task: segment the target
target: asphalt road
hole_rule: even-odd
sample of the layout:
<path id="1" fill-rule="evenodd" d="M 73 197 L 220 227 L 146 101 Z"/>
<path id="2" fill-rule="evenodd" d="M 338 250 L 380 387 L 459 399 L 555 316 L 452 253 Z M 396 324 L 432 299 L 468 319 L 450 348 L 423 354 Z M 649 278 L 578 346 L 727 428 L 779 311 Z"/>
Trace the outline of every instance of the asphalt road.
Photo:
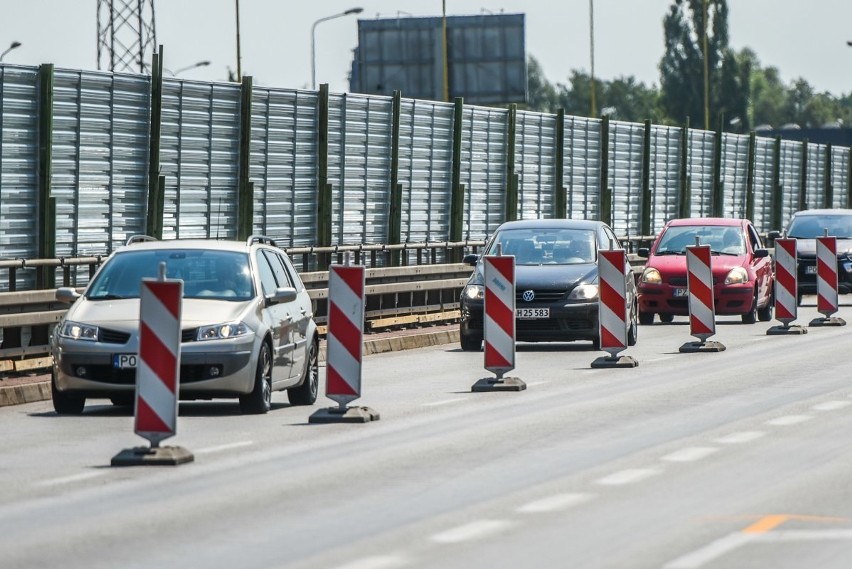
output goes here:
<path id="1" fill-rule="evenodd" d="M 132 433 L 132 416 L 107 405 L 90 405 L 81 417 L 57 417 L 48 402 L 0 408 L 0 568 L 52 567 L 311 568 L 361 569 L 538 567 L 708 569 L 850 567 L 852 558 L 852 379 L 848 370 L 852 328 L 812 328 L 803 336 L 765 336 L 769 323 L 742 326 L 737 319 L 720 318 L 715 339 L 728 348 L 721 353 L 681 354 L 677 349 L 691 338 L 683 317 L 671 325 L 641 326 L 638 345 L 626 351 L 640 362 L 636 369 L 592 370 L 589 363 L 601 354 L 582 344 L 520 345 L 515 374 L 529 386 L 521 393 L 470 393 L 470 385 L 489 374 L 482 369 L 482 354 L 461 352 L 453 345 L 366 357 L 362 404 L 381 412 L 381 421 L 360 425 L 317 425 L 306 422 L 314 408 L 288 407 L 285 395 L 276 394 L 273 413 L 243 417 L 234 402 L 181 404 L 177 436 L 163 444 L 181 445 L 195 454 L 195 462 L 177 467 L 109 467 L 112 455 L 145 442 Z M 816 316 L 815 306 L 801 308 L 800 324 Z M 842 306 L 838 316 L 852 318 L 852 306 Z"/>

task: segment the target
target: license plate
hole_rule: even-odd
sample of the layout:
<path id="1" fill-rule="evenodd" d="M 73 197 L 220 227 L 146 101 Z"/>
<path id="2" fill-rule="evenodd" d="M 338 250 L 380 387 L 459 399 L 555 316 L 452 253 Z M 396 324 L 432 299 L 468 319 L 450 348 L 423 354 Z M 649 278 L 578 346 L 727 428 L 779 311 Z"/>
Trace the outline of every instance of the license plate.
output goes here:
<path id="1" fill-rule="evenodd" d="M 688 296 L 688 289 L 684 288 L 674 288 L 673 291 L 673 296 L 676 297 L 683 297 Z"/>
<path id="2" fill-rule="evenodd" d="M 806 265 L 805 268 L 805 274 L 811 275 L 813 274 L 817 274 L 817 269 L 816 265 Z"/>
<path id="3" fill-rule="evenodd" d="M 114 354 L 113 359 L 113 367 L 117 369 L 135 369 L 137 366 L 137 354 Z"/>
<path id="4" fill-rule="evenodd" d="M 516 308 L 516 314 L 517 318 L 522 319 L 540 319 L 549 318 L 550 314 L 550 308 Z"/>

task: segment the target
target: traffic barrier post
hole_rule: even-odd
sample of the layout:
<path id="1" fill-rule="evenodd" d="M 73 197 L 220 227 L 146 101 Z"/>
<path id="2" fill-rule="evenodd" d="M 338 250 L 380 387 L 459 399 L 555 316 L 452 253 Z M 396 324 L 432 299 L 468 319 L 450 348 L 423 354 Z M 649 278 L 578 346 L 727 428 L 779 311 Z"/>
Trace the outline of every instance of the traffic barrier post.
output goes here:
<path id="1" fill-rule="evenodd" d="M 137 359 L 134 432 L 149 441 L 151 447 L 139 447 L 123 450 L 111 460 L 112 466 L 147 465 L 177 465 L 195 460 L 193 455 L 181 447 L 161 447 L 159 442 L 176 435 L 178 407 L 183 280 L 165 279 L 166 263 L 160 263 L 158 279 L 143 279 L 140 286 L 139 351 Z"/>
<path id="2" fill-rule="evenodd" d="M 350 265 L 347 252 L 345 265 L 334 264 L 329 267 L 329 286 L 326 370 L 326 396 L 339 406 L 318 410 L 309 417 L 309 423 L 362 423 L 379 420 L 379 413 L 368 407 L 347 405 L 361 396 L 365 283 L 366 272 L 364 265 Z"/>
<path id="3" fill-rule="evenodd" d="M 771 327 L 767 330 L 766 335 L 778 335 L 803 334 L 807 333 L 807 329 L 801 326 L 790 324 L 797 319 L 798 289 L 797 264 L 797 239 L 787 237 L 775 239 L 775 284 L 774 289 L 775 317 L 783 325 Z"/>
<path id="4" fill-rule="evenodd" d="M 824 229 L 824 236 L 816 238 L 817 292 L 817 308 L 819 313 L 823 314 L 823 318 L 816 318 L 809 323 L 810 326 L 842 326 L 847 323 L 841 318 L 832 316 L 838 311 L 838 284 L 837 261 L 837 241 L 836 237 L 828 235 L 828 230 Z"/>
<path id="5" fill-rule="evenodd" d="M 515 257 L 511 255 L 502 255 L 498 245 L 498 255 L 483 256 L 483 273 L 485 290 L 484 307 L 484 368 L 495 374 L 497 378 L 481 378 L 470 389 L 474 392 L 499 391 L 520 391 L 526 389 L 526 384 L 517 377 L 504 377 L 505 373 L 515 369 L 516 337 L 515 281 Z"/>
<path id="6" fill-rule="evenodd" d="M 719 342 L 706 340 L 715 334 L 715 310 L 713 288 L 712 263 L 711 245 L 700 245 L 700 239 L 696 236 L 696 246 L 687 246 L 687 275 L 688 303 L 690 322 L 690 334 L 698 339 L 698 342 L 688 342 L 681 346 L 679 351 L 683 353 L 704 352 L 719 352 L 725 350 L 725 346 Z"/>
<path id="7" fill-rule="evenodd" d="M 638 367 L 638 362 L 630 356 L 618 356 L 619 353 L 627 348 L 628 342 L 629 311 L 626 286 L 626 271 L 630 271 L 625 249 L 613 249 L 598 251 L 598 269 L 599 291 L 598 313 L 600 348 L 609 353 L 609 357 L 599 357 L 592 362 L 591 368 Z"/>

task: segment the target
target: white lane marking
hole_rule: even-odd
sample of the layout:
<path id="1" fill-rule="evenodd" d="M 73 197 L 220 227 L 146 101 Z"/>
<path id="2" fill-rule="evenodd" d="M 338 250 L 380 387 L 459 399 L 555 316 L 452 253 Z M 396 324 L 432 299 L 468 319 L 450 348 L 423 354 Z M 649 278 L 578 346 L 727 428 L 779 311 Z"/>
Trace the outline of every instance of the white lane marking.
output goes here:
<path id="1" fill-rule="evenodd" d="M 459 402 L 466 400 L 463 398 L 454 398 L 452 399 L 442 400 L 440 401 L 428 403 L 423 404 L 423 406 L 430 407 L 435 407 L 454 403 Z"/>
<path id="2" fill-rule="evenodd" d="M 661 357 L 643 360 L 647 363 L 663 361 L 667 360 L 672 359 L 675 357 L 673 356 L 663 356 L 665 357 Z"/>
<path id="3" fill-rule="evenodd" d="M 541 381 L 529 382 L 525 385 L 527 385 L 527 387 L 541 385 L 546 384 L 551 382 L 548 380 L 544 380 L 546 381 Z"/>
<path id="4" fill-rule="evenodd" d="M 761 438 L 767 434 L 761 431 L 743 431 L 741 432 L 737 432 L 718 438 L 712 441 L 721 444 L 739 444 L 749 442 Z"/>
<path id="5" fill-rule="evenodd" d="M 515 510 L 520 513 L 543 513 L 563 510 L 590 501 L 596 496 L 592 494 L 566 493 L 564 494 L 557 494 L 525 504 Z"/>
<path id="6" fill-rule="evenodd" d="M 507 520 L 479 520 L 466 524 L 432 535 L 430 539 L 435 543 L 449 544 L 458 543 L 480 538 L 500 532 L 516 524 Z"/>
<path id="7" fill-rule="evenodd" d="M 697 569 L 709 562 L 753 540 L 757 534 L 753 534 L 737 532 L 719 539 L 711 543 L 706 546 L 672 561 L 664 566 L 664 569 Z"/>
<path id="8" fill-rule="evenodd" d="M 848 401 L 842 401 L 837 400 L 833 401 L 830 401 L 818 404 L 812 407 L 813 410 L 822 411 L 829 411 L 841 409 L 852 405 L 852 402 Z"/>
<path id="9" fill-rule="evenodd" d="M 780 426 L 784 426 L 793 425 L 805 422 L 811 420 L 813 417 L 809 415 L 790 415 L 776 418 L 766 422 L 767 425 Z"/>
<path id="10" fill-rule="evenodd" d="M 757 539 L 761 541 L 781 542 L 802 541 L 839 540 L 852 540 L 852 530 L 834 529 L 836 530 L 779 530 L 758 534 Z"/>
<path id="11" fill-rule="evenodd" d="M 596 481 L 597 484 L 611 486 L 624 485 L 637 482 L 661 473 L 663 471 L 656 469 L 629 469 L 613 473 Z"/>
<path id="12" fill-rule="evenodd" d="M 238 442 L 225 444 L 199 449 L 194 452 L 197 454 L 207 454 L 226 451 L 249 446 L 253 445 L 255 443 L 252 441 L 242 441 Z"/>
<path id="13" fill-rule="evenodd" d="M 98 471 L 84 472 L 78 474 L 35 482 L 33 485 L 39 487 L 47 487 L 65 484 L 96 478 L 107 474 L 108 470 L 100 470 Z"/>
<path id="14" fill-rule="evenodd" d="M 393 569 L 409 565 L 409 561 L 403 557 L 392 555 L 376 556 L 368 557 L 356 560 L 337 567 L 334 569 Z"/>
<path id="15" fill-rule="evenodd" d="M 715 447 L 688 447 L 661 457 L 661 460 L 671 462 L 689 462 L 699 460 L 719 451 L 719 449 Z"/>

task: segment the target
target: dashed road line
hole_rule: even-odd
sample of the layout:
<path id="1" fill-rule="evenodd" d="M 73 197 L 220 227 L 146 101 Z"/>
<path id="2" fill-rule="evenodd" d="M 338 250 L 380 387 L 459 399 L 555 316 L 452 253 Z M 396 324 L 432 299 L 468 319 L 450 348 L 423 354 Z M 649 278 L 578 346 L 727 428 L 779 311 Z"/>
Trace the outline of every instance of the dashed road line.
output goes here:
<path id="1" fill-rule="evenodd" d="M 597 480 L 596 483 L 600 485 L 611 486 L 616 486 L 634 483 L 651 477 L 661 473 L 663 471 L 656 469 L 630 469 L 619 471 Z"/>
<path id="2" fill-rule="evenodd" d="M 727 553 L 755 539 L 756 534 L 750 534 L 741 532 L 737 532 L 726 536 L 715 541 L 695 551 L 685 555 L 665 565 L 663 569 L 697 569 Z"/>
<path id="3" fill-rule="evenodd" d="M 335 567 L 335 569 L 394 569 L 411 564 L 406 558 L 394 555 L 383 555 L 381 556 L 375 556 L 358 559 L 340 566 Z"/>
<path id="4" fill-rule="evenodd" d="M 798 424 L 811 420 L 814 416 L 806 415 L 790 415 L 779 417 L 768 421 L 764 424 L 775 426 L 786 426 Z"/>
<path id="5" fill-rule="evenodd" d="M 835 400 L 818 404 L 813 406 L 812 409 L 818 411 L 830 411 L 845 408 L 852 405 L 852 401 L 845 401 Z"/>
<path id="6" fill-rule="evenodd" d="M 763 437 L 767 433 L 760 431 L 744 431 L 740 432 L 736 432 L 713 440 L 713 442 L 721 444 L 740 444 L 753 441 Z"/>
<path id="7" fill-rule="evenodd" d="M 663 356 L 665 357 L 661 357 L 649 359 L 644 359 L 643 361 L 647 363 L 658 362 L 667 360 L 672 359 L 675 357 L 673 356 Z"/>
<path id="8" fill-rule="evenodd" d="M 421 406 L 428 407 L 434 407 L 446 405 L 458 402 L 464 401 L 466 398 L 455 398 L 433 402 L 425 403 Z"/>
<path id="9" fill-rule="evenodd" d="M 564 510 L 589 501 L 596 497 L 594 494 L 568 493 L 554 495 L 522 505 L 516 509 L 517 512 L 530 514 L 535 513 L 543 513 Z"/>
<path id="10" fill-rule="evenodd" d="M 241 448 L 253 445 L 255 443 L 252 441 L 242 441 L 209 447 L 204 448 L 193 451 L 197 454 L 208 454 Z"/>
<path id="11" fill-rule="evenodd" d="M 49 487 L 72 483 L 96 478 L 107 474 L 108 470 L 96 470 L 98 471 L 85 472 L 73 475 L 39 481 L 36 482 L 32 485 L 39 487 Z"/>
<path id="12" fill-rule="evenodd" d="M 661 460 L 669 462 L 689 462 L 699 460 L 719 451 L 719 449 L 715 447 L 688 447 L 661 457 Z"/>
<path id="13" fill-rule="evenodd" d="M 443 544 L 451 544 L 478 539 L 503 531 L 514 525 L 510 520 L 479 520 L 466 524 L 435 534 L 430 537 L 431 541 Z"/>

